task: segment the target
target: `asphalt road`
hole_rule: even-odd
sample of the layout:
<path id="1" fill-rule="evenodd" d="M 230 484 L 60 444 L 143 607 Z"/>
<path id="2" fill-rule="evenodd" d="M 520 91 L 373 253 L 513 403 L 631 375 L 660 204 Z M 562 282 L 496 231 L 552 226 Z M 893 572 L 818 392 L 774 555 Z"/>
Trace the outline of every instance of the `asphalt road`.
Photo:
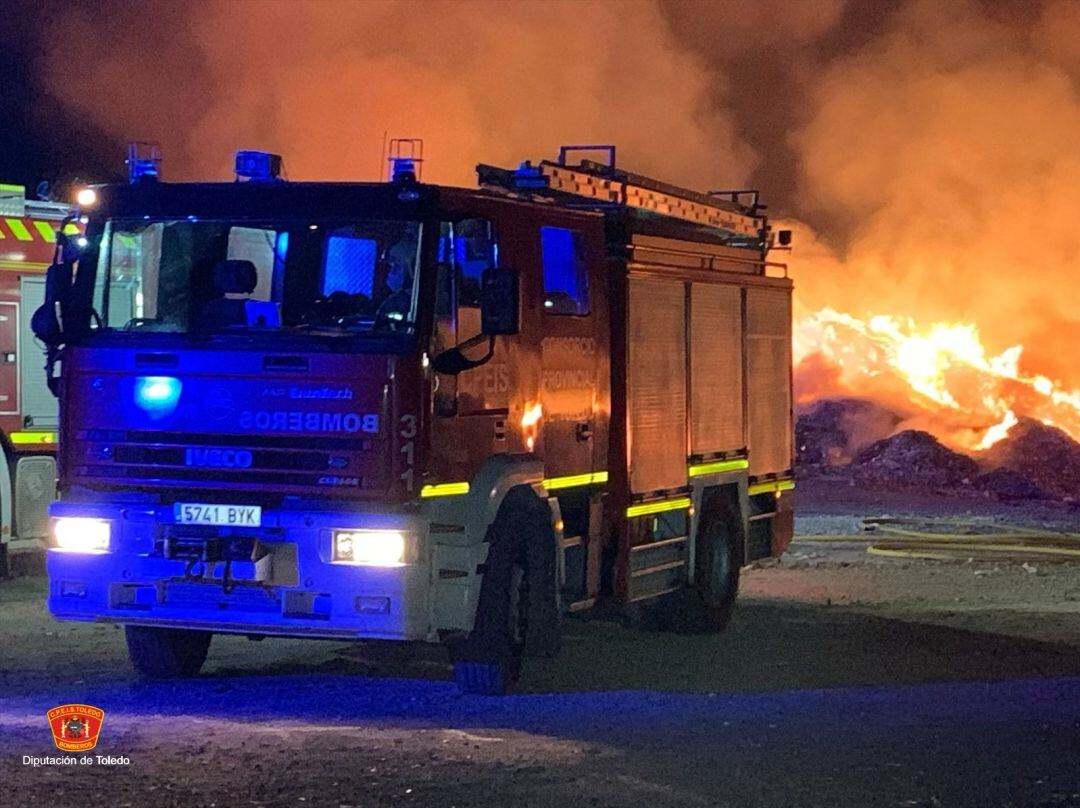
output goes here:
<path id="1" fill-rule="evenodd" d="M 1080 806 L 1080 617 L 1071 598 L 1080 580 L 1080 568 L 1056 568 L 1045 577 L 1007 571 L 975 576 L 969 565 L 866 565 L 825 562 L 757 570 L 746 575 L 746 594 L 731 630 L 721 636 L 671 636 L 596 620 L 570 620 L 560 659 L 535 663 L 525 674 L 521 694 L 501 699 L 459 696 L 448 679 L 450 669 L 438 649 L 215 637 L 205 675 L 178 683 L 141 682 L 128 670 L 120 632 L 110 627 L 55 623 L 43 613 L 43 579 L 0 581 L 0 806 L 112 805 L 523 806 Z M 22 757 L 55 754 L 44 715 L 49 708 L 65 702 L 87 702 L 107 711 L 98 753 L 128 758 L 128 765 L 28 766 Z M 959 593 L 970 579 L 991 602 L 969 610 Z M 1023 605 L 1005 597 L 995 609 L 992 595 L 1039 583 Z M 873 597 L 859 594 L 871 575 Z"/>

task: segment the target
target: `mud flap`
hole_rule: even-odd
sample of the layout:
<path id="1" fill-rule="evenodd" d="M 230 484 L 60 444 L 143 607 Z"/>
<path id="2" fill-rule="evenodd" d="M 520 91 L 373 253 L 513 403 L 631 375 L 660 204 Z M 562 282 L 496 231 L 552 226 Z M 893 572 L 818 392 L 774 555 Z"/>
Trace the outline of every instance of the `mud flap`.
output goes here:
<path id="1" fill-rule="evenodd" d="M 525 656 L 552 657 L 558 654 L 561 644 L 558 567 L 558 539 L 552 523 L 550 510 L 545 500 L 533 496 L 531 508 L 532 513 L 522 528 L 524 538 L 525 568 L 528 577 L 527 628 L 524 649 Z"/>

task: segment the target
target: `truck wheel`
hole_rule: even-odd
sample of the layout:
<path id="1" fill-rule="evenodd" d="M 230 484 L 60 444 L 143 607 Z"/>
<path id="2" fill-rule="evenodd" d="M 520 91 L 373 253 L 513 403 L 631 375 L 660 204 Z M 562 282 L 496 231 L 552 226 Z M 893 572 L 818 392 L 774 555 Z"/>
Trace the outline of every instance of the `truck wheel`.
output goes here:
<path id="1" fill-rule="evenodd" d="M 700 528 L 701 535 L 697 547 L 695 578 L 696 583 L 692 591 L 696 592 L 701 601 L 701 619 L 700 628 L 706 632 L 714 633 L 724 630 L 731 621 L 739 585 L 741 560 L 738 556 L 738 546 L 727 513 L 722 510 L 714 513 L 704 520 Z"/>
<path id="2" fill-rule="evenodd" d="M 694 585 L 645 603 L 631 613 L 647 629 L 678 633 L 718 633 L 726 628 L 732 616 L 738 588 L 741 562 L 729 512 L 723 507 L 717 507 L 700 523 L 696 544 Z"/>
<path id="3" fill-rule="evenodd" d="M 473 631 L 453 648 L 455 681 L 463 694 L 502 695 L 509 691 L 519 676 L 523 656 L 556 653 L 559 642 L 558 611 L 556 599 L 555 540 L 548 506 L 526 486 L 509 491 L 488 534 L 489 547 Z"/>
<path id="4" fill-rule="evenodd" d="M 124 629 L 130 659 L 137 672 L 149 678 L 164 678 L 187 677 L 195 675 L 205 662 L 213 633 L 201 631 L 126 625 Z"/>

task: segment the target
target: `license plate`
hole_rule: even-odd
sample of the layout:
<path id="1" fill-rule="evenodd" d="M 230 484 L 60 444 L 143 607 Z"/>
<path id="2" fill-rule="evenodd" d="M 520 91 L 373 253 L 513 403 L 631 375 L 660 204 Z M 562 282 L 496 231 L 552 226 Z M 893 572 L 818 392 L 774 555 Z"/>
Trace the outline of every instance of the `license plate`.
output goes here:
<path id="1" fill-rule="evenodd" d="M 180 524 L 250 527 L 259 527 L 261 523 L 261 506 L 196 503 L 175 503 L 174 508 L 175 521 Z"/>

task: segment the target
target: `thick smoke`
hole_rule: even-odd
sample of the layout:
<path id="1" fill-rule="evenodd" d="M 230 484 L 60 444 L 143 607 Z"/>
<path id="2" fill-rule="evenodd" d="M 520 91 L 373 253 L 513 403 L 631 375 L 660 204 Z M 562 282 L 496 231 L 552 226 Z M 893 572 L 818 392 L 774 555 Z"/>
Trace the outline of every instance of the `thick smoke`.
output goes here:
<path id="1" fill-rule="evenodd" d="M 515 164 L 526 157 L 551 156 L 561 143 L 618 143 L 620 163 L 696 186 L 744 185 L 757 159 L 753 150 L 735 134 L 733 121 L 723 104 L 722 80 L 694 53 L 680 46 L 654 2 L 361 2 L 220 2 L 126 6 L 122 15 L 66 15 L 52 40 L 90 42 L 75 103 L 118 135 L 157 139 L 164 145 L 170 177 L 228 177 L 232 152 L 238 147 L 263 148 L 284 153 L 290 177 L 309 179 L 379 178 L 383 170 L 384 137 L 419 136 L 425 139 L 424 180 L 472 184 L 474 163 Z M 71 84 L 68 54 L 57 52 L 49 73 L 55 93 Z"/>
<path id="2" fill-rule="evenodd" d="M 378 178 L 383 170 L 383 135 L 425 138 L 425 179 L 471 185 L 474 163 L 513 164 L 524 157 L 549 156 L 564 141 L 618 143 L 622 165 L 698 188 L 759 184 L 773 212 L 801 221 L 791 259 L 801 311 L 830 307 L 859 316 L 882 312 L 928 320 L 976 322 L 992 353 L 1022 342 L 1025 368 L 1080 388 L 1080 364 L 1072 347 L 1080 328 L 1071 281 L 1080 265 L 1080 98 L 1080 4 L 995 0 L 807 0 L 625 0 L 566 2 L 232 2 L 121 4 L 94 13 L 66 10 L 49 34 L 44 73 L 53 93 L 119 138 L 149 137 L 164 143 L 168 177 L 228 178 L 231 152 L 240 146 L 281 151 L 291 178 Z M 76 76 L 70 49 L 55 43 L 80 43 Z"/>

